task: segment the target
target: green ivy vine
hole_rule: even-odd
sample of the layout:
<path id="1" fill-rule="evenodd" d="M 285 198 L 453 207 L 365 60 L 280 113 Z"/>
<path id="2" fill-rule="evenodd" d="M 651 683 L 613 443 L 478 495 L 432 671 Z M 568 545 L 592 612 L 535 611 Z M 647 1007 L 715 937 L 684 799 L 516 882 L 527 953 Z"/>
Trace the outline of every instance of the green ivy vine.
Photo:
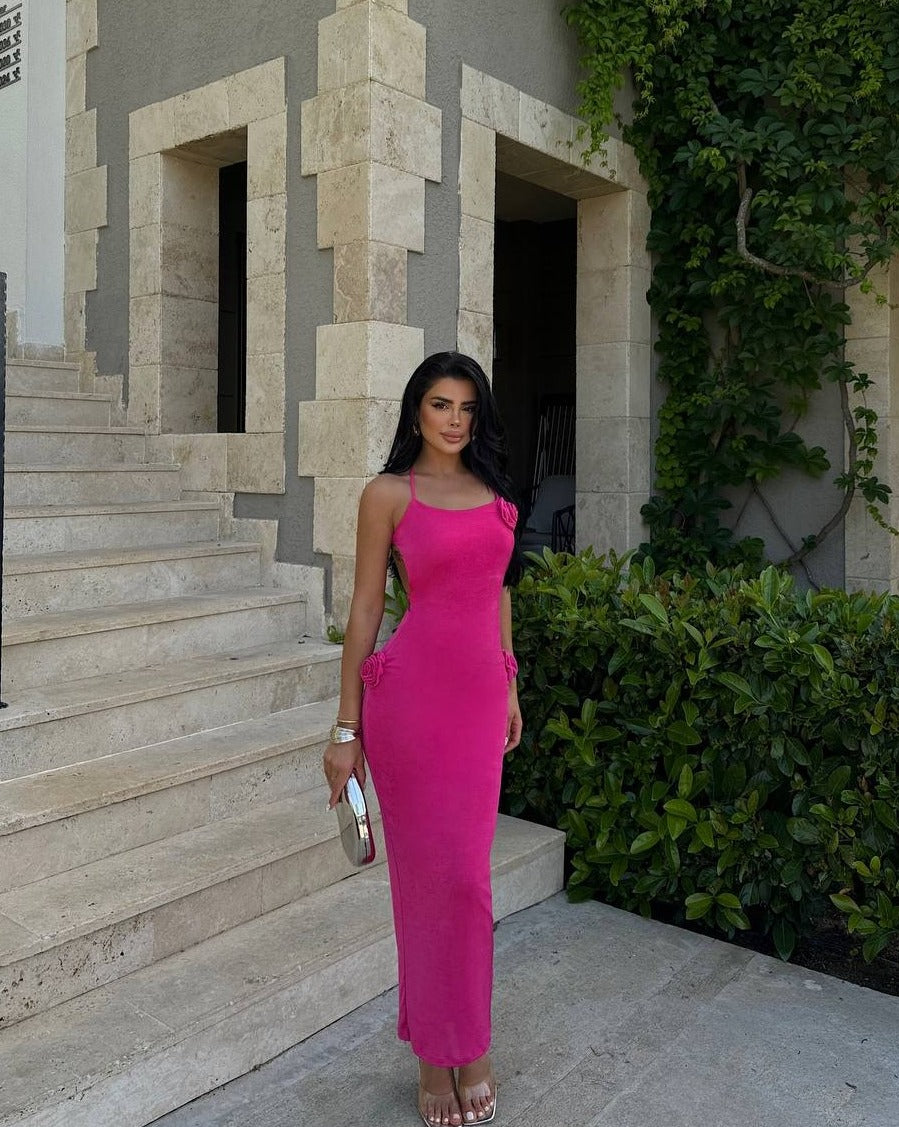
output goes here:
<path id="1" fill-rule="evenodd" d="M 899 3 L 878 0 L 579 0 L 563 10 L 583 46 L 582 115 L 592 130 L 592 152 L 600 151 L 614 119 L 635 151 L 648 186 L 652 220 L 648 244 L 655 261 L 649 299 L 658 323 L 659 376 L 668 392 L 657 423 L 655 495 L 643 510 L 652 532 L 651 554 L 663 565 L 762 563 L 761 541 L 736 537 L 721 517 L 737 487 L 748 488 L 777 523 L 763 485 L 791 467 L 818 478 L 831 468 L 824 448 L 807 444 L 799 430 L 813 396 L 827 383 L 837 385 L 847 437 L 845 469 L 836 478 L 841 503 L 826 524 L 795 541 L 781 528 L 793 551 L 786 564 L 799 564 L 842 523 L 854 497 L 861 496 L 872 518 L 893 533 L 882 511 L 891 491 L 875 474 L 878 416 L 865 400 L 871 379 L 845 358 L 842 339 L 851 314 L 845 298 L 849 286 L 872 292 L 871 271 L 889 261 L 899 246 Z M 633 83 L 633 112 L 625 122 L 614 110 L 623 83 Z"/>

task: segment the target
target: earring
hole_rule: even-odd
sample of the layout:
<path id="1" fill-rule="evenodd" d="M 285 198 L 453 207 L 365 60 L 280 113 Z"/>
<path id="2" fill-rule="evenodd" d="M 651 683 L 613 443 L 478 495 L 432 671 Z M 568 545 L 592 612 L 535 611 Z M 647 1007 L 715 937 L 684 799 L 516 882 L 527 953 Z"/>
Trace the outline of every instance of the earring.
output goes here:
<path id="1" fill-rule="evenodd" d="M 417 423 L 413 423 L 412 430 L 413 436 L 418 437 L 420 433 L 419 427 Z"/>

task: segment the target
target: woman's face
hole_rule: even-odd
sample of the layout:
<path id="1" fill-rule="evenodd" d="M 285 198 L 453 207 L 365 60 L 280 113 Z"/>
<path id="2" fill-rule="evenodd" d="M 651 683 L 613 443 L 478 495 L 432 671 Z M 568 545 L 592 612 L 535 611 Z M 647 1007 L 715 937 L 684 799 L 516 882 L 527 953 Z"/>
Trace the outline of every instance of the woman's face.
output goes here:
<path id="1" fill-rule="evenodd" d="M 467 378 L 443 377 L 435 382 L 422 398 L 419 410 L 419 425 L 423 441 L 442 453 L 460 452 L 470 441 L 472 425 L 477 407 L 477 392 L 474 382 Z"/>

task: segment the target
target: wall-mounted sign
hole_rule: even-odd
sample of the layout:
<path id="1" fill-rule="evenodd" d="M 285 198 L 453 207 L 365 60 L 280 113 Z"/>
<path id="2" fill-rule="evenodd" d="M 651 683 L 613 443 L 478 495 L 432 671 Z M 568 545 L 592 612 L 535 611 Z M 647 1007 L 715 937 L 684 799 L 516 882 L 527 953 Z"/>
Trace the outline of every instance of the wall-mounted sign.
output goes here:
<path id="1" fill-rule="evenodd" d="M 0 90 L 21 80 L 23 76 L 23 17 L 21 1 L 13 3 L 0 3 Z"/>

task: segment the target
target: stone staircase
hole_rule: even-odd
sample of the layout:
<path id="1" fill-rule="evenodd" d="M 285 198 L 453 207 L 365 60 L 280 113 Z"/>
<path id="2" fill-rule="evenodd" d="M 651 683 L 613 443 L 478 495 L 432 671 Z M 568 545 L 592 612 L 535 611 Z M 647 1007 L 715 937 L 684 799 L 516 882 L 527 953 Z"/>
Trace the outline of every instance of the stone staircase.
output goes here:
<path id="1" fill-rule="evenodd" d="M 340 650 L 308 635 L 306 596 L 268 583 L 261 545 L 220 538 L 221 503 L 182 499 L 178 465 L 147 462 L 145 436 L 133 428 L 111 425 L 112 396 L 82 393 L 74 364 L 12 361 L 8 368 L 4 607 L 0 731 L 0 1127 L 138 1127 L 283 1051 L 394 984 L 395 961 L 386 873 L 382 864 L 354 873 L 344 859 L 320 775 L 320 756 L 335 712 Z M 495 898 L 498 917 L 534 903 L 561 887 L 561 834 L 502 818 L 494 850 Z"/>

